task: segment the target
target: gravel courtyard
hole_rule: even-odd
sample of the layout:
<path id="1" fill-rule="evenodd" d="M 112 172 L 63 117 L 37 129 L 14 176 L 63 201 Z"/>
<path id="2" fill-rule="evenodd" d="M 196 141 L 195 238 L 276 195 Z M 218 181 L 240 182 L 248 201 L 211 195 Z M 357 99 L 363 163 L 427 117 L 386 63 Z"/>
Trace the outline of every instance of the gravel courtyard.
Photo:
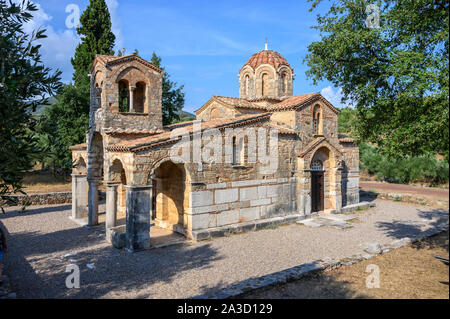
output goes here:
<path id="1" fill-rule="evenodd" d="M 421 206 L 390 201 L 375 200 L 378 207 L 353 213 L 357 218 L 349 229 L 339 229 L 330 227 L 312 228 L 295 224 L 196 243 L 181 244 L 132 254 L 112 248 L 104 239 L 104 229 L 100 227 L 90 228 L 82 227 L 70 220 L 71 205 L 32 207 L 22 214 L 12 208 L 8 209 L 5 215 L 0 215 L 0 222 L 7 228 L 9 250 L 6 259 L 5 271 L 9 276 L 18 298 L 190 298 L 252 277 L 261 276 L 324 257 L 341 258 L 362 252 L 365 242 L 376 242 L 383 244 L 405 237 L 413 237 L 432 228 L 448 225 L 448 212 Z M 66 275 L 66 266 L 73 263 L 80 267 L 81 277 L 81 289 L 67 289 L 65 285 Z M 86 265 L 94 263 L 95 268 L 91 269 Z M 69 257 L 63 257 L 67 254 L 74 254 Z"/>

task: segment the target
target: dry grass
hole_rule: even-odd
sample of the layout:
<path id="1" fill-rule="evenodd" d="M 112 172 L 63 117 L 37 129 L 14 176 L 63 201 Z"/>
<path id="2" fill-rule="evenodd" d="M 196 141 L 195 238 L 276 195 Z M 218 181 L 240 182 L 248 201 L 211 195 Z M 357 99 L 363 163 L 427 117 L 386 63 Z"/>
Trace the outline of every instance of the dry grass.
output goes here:
<path id="1" fill-rule="evenodd" d="M 34 193 L 60 192 L 71 191 L 71 184 L 70 177 L 56 176 L 49 172 L 33 172 L 25 176 L 24 181 L 24 191 L 29 194 Z"/>
<path id="2" fill-rule="evenodd" d="M 448 257 L 449 238 L 447 232 L 414 244 L 353 265 L 329 271 L 313 277 L 293 282 L 265 291 L 261 291 L 246 295 L 245 298 L 325 298 L 329 299 L 344 298 L 372 298 L 395 299 L 399 298 L 410 299 L 449 299 L 449 267 L 433 257 L 437 256 Z M 366 272 L 366 267 L 371 264 L 376 264 L 380 270 L 380 288 L 366 288 L 366 277 L 370 274 Z"/>
<path id="3" fill-rule="evenodd" d="M 49 172 L 37 171 L 33 171 L 24 176 L 23 185 L 23 191 L 28 194 L 40 193 L 57 192 L 66 192 L 71 191 L 71 176 L 57 176 Z"/>

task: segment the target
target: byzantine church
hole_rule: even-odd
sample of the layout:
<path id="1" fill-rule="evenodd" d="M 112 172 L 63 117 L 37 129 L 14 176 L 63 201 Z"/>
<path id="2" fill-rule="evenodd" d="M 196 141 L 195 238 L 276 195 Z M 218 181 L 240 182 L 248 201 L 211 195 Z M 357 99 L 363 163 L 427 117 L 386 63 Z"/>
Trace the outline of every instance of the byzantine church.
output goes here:
<path id="1" fill-rule="evenodd" d="M 318 92 L 293 96 L 294 70 L 280 53 L 270 50 L 266 49 L 252 55 L 239 71 L 239 97 L 214 96 L 194 112 L 198 120 L 162 126 L 162 82 L 163 70 L 134 54 L 120 57 L 99 55 L 95 58 L 91 71 L 90 122 L 85 143 L 71 146 L 74 167 L 72 177 L 72 218 L 92 226 L 99 224 L 99 216 L 104 214 L 106 238 L 114 246 L 132 251 L 150 248 L 150 227 L 157 227 L 175 232 L 193 240 L 202 240 L 235 232 L 256 230 L 267 226 L 296 222 L 318 213 L 333 213 L 359 203 L 359 150 L 352 139 L 338 134 L 338 110 Z M 196 133 L 195 125 L 203 130 L 214 129 L 222 135 L 221 143 L 224 149 L 232 149 L 231 158 L 209 163 L 201 163 L 172 155 L 171 150 L 183 137 L 174 138 L 174 131 L 181 128 L 191 142 Z M 249 137 L 240 135 L 228 139 L 225 133 L 228 129 L 250 129 L 266 129 L 269 141 L 270 130 L 277 130 L 277 169 L 269 173 L 261 169 L 261 163 L 251 160 L 253 155 L 249 147 Z M 105 201 L 104 212 L 99 209 L 103 196 Z"/>

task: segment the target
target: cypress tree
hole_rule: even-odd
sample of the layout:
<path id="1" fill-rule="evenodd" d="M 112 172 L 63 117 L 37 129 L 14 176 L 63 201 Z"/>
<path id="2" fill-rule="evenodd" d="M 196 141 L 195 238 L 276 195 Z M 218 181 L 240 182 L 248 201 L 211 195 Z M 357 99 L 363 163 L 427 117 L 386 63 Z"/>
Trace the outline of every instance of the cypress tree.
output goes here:
<path id="1" fill-rule="evenodd" d="M 168 125 L 180 121 L 180 117 L 185 101 L 184 85 L 177 87 L 177 83 L 170 80 L 170 76 L 164 71 L 162 82 L 162 113 L 163 125 Z M 151 61 L 154 65 L 164 70 L 164 69 L 161 65 L 161 58 L 154 51 L 152 56 Z"/>
<path id="2" fill-rule="evenodd" d="M 90 80 L 88 75 L 96 54 L 113 55 L 115 37 L 111 30 L 111 21 L 108 8 L 104 0 L 91 0 L 80 18 L 80 25 L 77 30 L 82 42 L 77 46 L 74 56 L 71 60 L 74 70 L 73 79 L 74 83 L 65 86 L 61 93 L 57 97 L 56 103 L 46 110 L 40 120 L 39 126 L 41 146 L 48 149 L 50 153 L 44 160 L 45 163 L 51 165 L 56 172 L 69 174 L 72 168 L 72 162 L 70 146 L 76 144 L 84 142 L 89 122 L 89 102 Z"/>
<path id="3" fill-rule="evenodd" d="M 80 17 L 80 25 L 77 29 L 77 33 L 81 38 L 81 42 L 77 47 L 74 56 L 71 60 L 74 69 L 73 80 L 76 87 L 84 90 L 89 88 L 89 79 L 88 74 L 96 54 L 114 55 L 113 49 L 115 40 L 115 36 L 111 30 L 111 17 L 107 6 L 104 0 L 90 0 L 89 5 Z"/>

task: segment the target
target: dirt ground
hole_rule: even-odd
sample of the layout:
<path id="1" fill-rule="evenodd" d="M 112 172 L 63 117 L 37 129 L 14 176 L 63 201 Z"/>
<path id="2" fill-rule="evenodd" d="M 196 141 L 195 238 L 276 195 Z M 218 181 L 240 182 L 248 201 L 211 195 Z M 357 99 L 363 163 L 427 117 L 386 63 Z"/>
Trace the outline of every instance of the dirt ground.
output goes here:
<path id="1" fill-rule="evenodd" d="M 449 189 L 426 187 L 416 186 L 412 185 L 398 184 L 379 182 L 371 181 L 360 181 L 360 188 L 366 191 L 374 190 L 377 191 L 397 193 L 402 193 L 415 194 L 437 199 L 449 199 Z"/>
<path id="2" fill-rule="evenodd" d="M 371 298 L 394 299 L 449 299 L 449 266 L 437 260 L 434 256 L 449 257 L 449 234 L 447 232 L 432 237 L 420 242 L 407 246 L 359 263 L 322 273 L 313 277 L 293 282 L 264 291 L 248 294 L 243 298 L 250 298 L 263 299 L 267 298 L 282 299 L 301 299 L 305 298 L 320 299 Z M 366 288 L 366 278 L 373 273 L 373 270 L 365 271 L 369 265 L 375 265 L 379 267 L 379 288 Z"/>
<path id="3" fill-rule="evenodd" d="M 56 176 L 50 172 L 32 172 L 24 177 L 24 186 L 23 190 L 29 194 L 37 193 L 60 192 L 64 192 L 71 191 L 71 181 L 70 177 Z"/>

